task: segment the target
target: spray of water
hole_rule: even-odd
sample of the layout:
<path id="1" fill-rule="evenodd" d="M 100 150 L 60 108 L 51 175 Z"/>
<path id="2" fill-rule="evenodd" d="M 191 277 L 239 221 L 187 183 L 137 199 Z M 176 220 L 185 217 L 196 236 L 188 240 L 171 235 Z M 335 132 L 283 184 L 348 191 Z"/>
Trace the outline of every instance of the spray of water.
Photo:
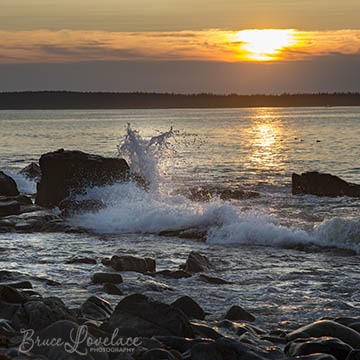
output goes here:
<path id="1" fill-rule="evenodd" d="M 126 135 L 121 145 L 117 145 L 118 156 L 126 158 L 128 162 L 132 172 L 142 177 L 147 182 L 148 182 L 153 190 L 159 187 L 160 183 L 164 181 L 164 174 L 166 170 L 166 164 L 173 156 L 175 151 L 170 139 L 174 139 L 174 131 L 172 127 L 168 131 L 152 137 L 150 139 L 146 139 L 141 136 L 138 131 L 132 129 L 129 122 L 126 131 Z"/>

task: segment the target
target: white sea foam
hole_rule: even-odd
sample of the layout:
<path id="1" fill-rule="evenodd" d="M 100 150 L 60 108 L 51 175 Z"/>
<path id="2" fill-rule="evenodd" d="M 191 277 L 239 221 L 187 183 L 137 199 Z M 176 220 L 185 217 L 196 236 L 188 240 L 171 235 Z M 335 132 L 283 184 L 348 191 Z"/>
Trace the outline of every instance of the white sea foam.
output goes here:
<path id="1" fill-rule="evenodd" d="M 334 218 L 323 222 L 306 231 L 304 229 L 279 225 L 276 217 L 267 215 L 266 209 L 244 211 L 234 203 L 214 199 L 208 203 L 201 203 L 193 202 L 182 195 L 168 195 L 172 192 L 162 190 L 158 185 L 163 181 L 162 173 L 165 159 L 174 154 L 170 140 L 173 135 L 173 129 L 147 140 L 144 139 L 128 125 L 127 134 L 122 145 L 118 147 L 119 155 L 127 157 L 132 171 L 144 177 L 150 184 L 150 189 L 146 191 L 133 183 L 118 183 L 110 186 L 89 188 L 85 194 L 80 197 L 84 199 L 95 199 L 103 202 L 106 206 L 96 212 L 77 214 L 70 219 L 73 223 L 99 233 L 158 233 L 165 230 L 175 230 L 187 228 L 198 229 L 207 233 L 206 240 L 208 244 L 225 245 L 258 245 L 280 247 L 291 247 L 300 244 L 306 245 L 329 246 L 354 250 L 360 253 L 360 221 L 355 220 Z"/>

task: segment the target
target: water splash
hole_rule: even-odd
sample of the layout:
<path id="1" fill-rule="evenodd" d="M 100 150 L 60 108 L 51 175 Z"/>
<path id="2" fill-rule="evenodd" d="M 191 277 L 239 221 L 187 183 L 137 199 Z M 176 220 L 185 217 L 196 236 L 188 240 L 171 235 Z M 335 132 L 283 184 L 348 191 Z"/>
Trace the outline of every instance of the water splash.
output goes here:
<path id="1" fill-rule="evenodd" d="M 170 140 L 174 138 L 175 133 L 172 127 L 168 131 L 152 137 L 148 140 L 142 137 L 138 131 L 132 129 L 129 122 L 126 131 L 126 135 L 122 144 L 117 146 L 118 156 L 126 158 L 132 172 L 140 176 L 151 185 L 150 186 L 153 190 L 159 187 L 159 184 L 164 181 L 164 175 L 166 172 L 166 165 L 173 156 L 175 152 L 173 145 Z"/>

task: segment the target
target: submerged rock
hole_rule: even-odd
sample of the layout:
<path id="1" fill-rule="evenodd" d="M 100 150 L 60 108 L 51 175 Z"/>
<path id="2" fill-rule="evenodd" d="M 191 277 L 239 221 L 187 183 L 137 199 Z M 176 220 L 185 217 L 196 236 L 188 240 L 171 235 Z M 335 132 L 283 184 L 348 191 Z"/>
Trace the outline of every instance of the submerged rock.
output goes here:
<path id="1" fill-rule="evenodd" d="M 154 259 L 150 258 L 142 258 L 129 255 L 121 255 L 123 256 L 114 255 L 110 261 L 110 265 L 114 270 L 119 271 L 132 271 L 142 273 L 148 273 L 148 272 L 152 273 L 156 271 L 156 263 Z"/>
<path id="2" fill-rule="evenodd" d="M 206 282 L 212 284 L 224 285 L 225 284 L 232 284 L 231 282 L 224 280 L 220 278 L 208 276 L 203 274 L 201 274 L 198 279 L 201 281 Z"/>
<path id="3" fill-rule="evenodd" d="M 198 272 L 207 271 L 205 270 L 210 270 L 213 268 L 210 262 L 207 257 L 202 255 L 197 252 L 193 251 L 191 251 L 185 264 L 181 265 L 180 266 L 181 269 L 187 272 L 193 273 Z"/>
<path id="4" fill-rule="evenodd" d="M 190 188 L 184 195 L 188 197 L 190 200 L 203 202 L 210 201 L 213 197 L 218 197 L 223 200 L 245 200 L 254 198 L 258 198 L 260 195 L 258 192 L 247 190 L 227 188 L 210 186 L 200 186 L 198 187 Z"/>
<path id="5" fill-rule="evenodd" d="M 4 173 L 5 172 L 0 171 L 0 195 L 3 196 L 15 196 L 19 195 L 19 193 L 16 182 L 9 176 Z"/>
<path id="6" fill-rule="evenodd" d="M 173 270 L 175 271 L 167 270 L 161 270 L 163 271 L 159 271 L 152 273 L 147 274 L 154 277 L 157 276 L 162 276 L 168 278 L 179 279 L 184 278 L 188 278 L 192 276 L 191 274 L 185 271 L 181 270 Z"/>
<path id="7" fill-rule="evenodd" d="M 334 197 L 341 196 L 360 197 L 360 185 L 347 182 L 336 176 L 330 174 L 314 172 L 307 172 L 300 175 L 293 173 L 292 176 L 292 195 L 301 194 L 308 194 L 320 196 L 325 196 Z"/>
<path id="8" fill-rule="evenodd" d="M 85 186 L 101 186 L 111 184 L 118 181 L 125 181 L 130 180 L 130 174 L 129 167 L 124 159 L 110 158 L 105 158 L 101 156 L 88 154 L 80 151 L 68 151 L 61 149 L 59 150 L 42 155 L 39 161 L 42 175 L 37 189 L 36 204 L 46 207 L 53 207 L 59 205 L 59 203 L 70 196 L 81 192 Z"/>

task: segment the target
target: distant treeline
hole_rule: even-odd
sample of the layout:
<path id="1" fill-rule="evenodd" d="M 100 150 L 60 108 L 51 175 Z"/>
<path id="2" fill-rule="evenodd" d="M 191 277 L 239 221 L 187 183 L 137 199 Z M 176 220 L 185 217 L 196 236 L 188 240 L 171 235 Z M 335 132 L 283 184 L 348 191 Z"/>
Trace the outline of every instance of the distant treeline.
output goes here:
<path id="1" fill-rule="evenodd" d="M 60 91 L 27 91 L 25 92 L 4 92 L 0 93 L 0 109 L 121 109 L 143 109 L 176 108 L 232 108 L 255 107 L 297 107 L 330 106 L 360 106 L 360 93 L 331 93 L 264 95 L 239 95 L 235 94 L 223 95 L 218 95 L 206 93 L 185 95 L 185 94 L 135 92 L 127 93 L 103 92 L 82 92 Z"/>

